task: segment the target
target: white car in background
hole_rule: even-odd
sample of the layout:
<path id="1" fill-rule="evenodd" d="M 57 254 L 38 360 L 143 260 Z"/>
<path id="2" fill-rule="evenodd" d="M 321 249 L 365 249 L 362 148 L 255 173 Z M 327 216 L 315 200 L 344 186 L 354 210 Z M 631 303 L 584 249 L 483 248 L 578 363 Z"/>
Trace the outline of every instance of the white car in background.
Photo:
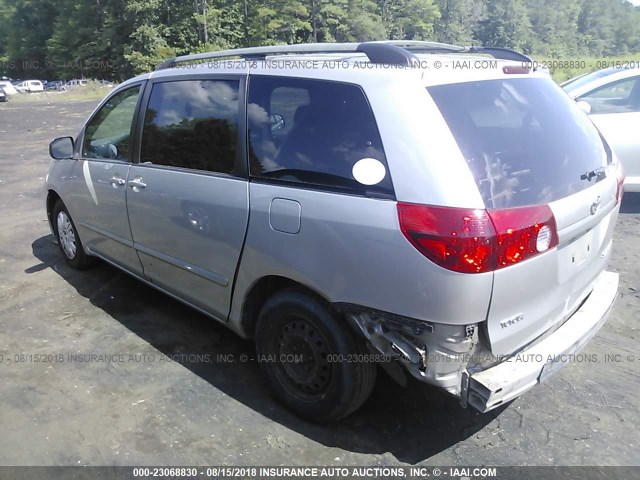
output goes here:
<path id="1" fill-rule="evenodd" d="M 624 188 L 625 192 L 640 192 L 640 69 L 626 68 L 609 68 L 578 77 L 563 84 L 564 90 L 583 107 L 622 162 L 626 173 Z"/>
<path id="2" fill-rule="evenodd" d="M 11 95 L 17 94 L 18 92 L 10 81 L 6 81 L 2 80 L 4 81 L 0 81 L 0 88 L 4 89 L 5 94 L 10 96 Z"/>
<path id="3" fill-rule="evenodd" d="M 44 92 L 44 87 L 41 81 L 37 80 L 26 80 L 15 85 L 15 89 L 19 92 L 24 93 Z"/>
<path id="4" fill-rule="evenodd" d="M 65 88 L 69 88 L 84 87 L 88 85 L 89 81 L 85 79 L 75 79 L 68 81 Z"/>

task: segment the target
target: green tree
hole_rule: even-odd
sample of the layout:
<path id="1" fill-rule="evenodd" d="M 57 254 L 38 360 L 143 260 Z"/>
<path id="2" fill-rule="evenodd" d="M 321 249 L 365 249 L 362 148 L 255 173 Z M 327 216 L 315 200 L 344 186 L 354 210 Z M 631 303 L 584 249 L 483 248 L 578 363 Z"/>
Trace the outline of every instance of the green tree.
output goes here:
<path id="1" fill-rule="evenodd" d="M 5 56 L 7 52 L 6 49 L 8 38 L 8 29 L 5 27 L 0 28 L 0 62 L 4 63 L 8 62 L 8 58 Z M 0 25 L 5 26 L 9 24 L 11 17 L 11 11 L 9 7 L 4 0 L 0 0 Z M 0 74 L 4 73 L 0 68 Z"/>
<path id="2" fill-rule="evenodd" d="M 308 6 L 299 0 L 260 0 L 247 2 L 247 29 L 248 35 L 247 44 L 252 45 L 269 45 L 285 43 L 299 43 L 307 39 L 312 29 L 309 16 Z"/>
<path id="3" fill-rule="evenodd" d="M 382 19 L 378 12 L 378 5 L 372 0 L 349 0 L 347 3 L 346 27 L 336 39 L 338 41 L 345 42 L 355 42 L 381 40 L 385 38 L 386 34 Z"/>
<path id="4" fill-rule="evenodd" d="M 601 56 L 640 52 L 640 9 L 623 0 L 244 0 L 61 0 L 54 3 L 43 0 L 0 0 L 0 74 L 14 77 L 76 77 L 125 79 L 136 73 L 148 71 L 170 56 L 188 53 L 245 46 L 309 42 L 353 42 L 384 39 L 420 39 L 462 44 L 480 44 L 507 47 L 557 58 L 565 58 L 570 55 Z"/>
<path id="5" fill-rule="evenodd" d="M 435 0 L 440 12 L 440 17 L 435 21 L 434 32 L 436 40 L 440 42 L 467 45 L 473 43 L 473 33 L 482 11 L 482 4 L 473 0 Z"/>
<path id="6" fill-rule="evenodd" d="M 54 70 L 46 64 L 46 43 L 52 34 L 57 13 L 57 9 L 55 5 L 45 0 L 6 0 L 5 14 L 10 13 L 3 28 L 6 42 L 6 52 L 12 63 L 10 75 L 14 77 L 28 76 L 38 78 L 45 78 Z"/>
<path id="7" fill-rule="evenodd" d="M 156 65 L 167 58 L 176 54 L 187 53 L 195 46 L 199 44 L 198 25 L 193 13 L 198 13 L 197 5 L 169 0 L 126 0 L 126 16 L 132 24 L 132 31 L 124 50 L 124 55 L 135 73 L 151 70 Z"/>
<path id="8" fill-rule="evenodd" d="M 614 26 L 615 32 L 614 45 L 616 54 L 625 54 L 640 51 L 640 7 L 635 7 L 631 4 L 627 2 L 622 2 L 619 7 L 615 16 L 616 20 Z"/>
<path id="9" fill-rule="evenodd" d="M 582 0 L 582 8 L 578 20 L 578 40 L 580 45 L 585 53 L 600 56 L 604 54 L 615 54 L 616 52 L 614 40 L 615 36 L 612 4 L 617 2 L 603 2 L 600 0 Z"/>
<path id="10" fill-rule="evenodd" d="M 482 45 L 509 48 L 519 50 L 530 51 L 532 47 L 531 27 L 527 10 L 522 0 L 487 0 L 483 18 L 479 21 L 475 31 L 475 37 Z"/>
<path id="11" fill-rule="evenodd" d="M 435 21 L 441 16 L 438 7 L 433 0 L 382 0 L 379 2 L 382 19 L 388 38 L 393 39 L 404 39 L 427 40 L 432 39 Z"/>
<path id="12" fill-rule="evenodd" d="M 349 7 L 348 0 L 308 0 L 309 21 L 311 29 L 308 41 L 317 42 L 333 42 L 349 37 L 349 28 L 347 20 Z"/>
<path id="13" fill-rule="evenodd" d="M 526 4 L 528 8 L 532 31 L 534 36 L 532 43 L 533 49 L 536 53 L 557 57 L 577 54 L 579 50 L 578 37 L 578 19 L 581 9 L 580 0 L 527 0 Z"/>
<path id="14" fill-rule="evenodd" d="M 47 42 L 46 52 L 48 64 L 53 66 L 58 74 L 64 78 L 79 76 L 89 78 L 119 78 L 121 73 L 128 73 L 124 55 L 124 45 L 131 32 L 120 19 L 125 12 L 124 0 L 88 2 L 78 2 L 74 0 L 63 0 L 60 4 L 58 16 L 54 23 L 53 33 Z"/>
<path id="15" fill-rule="evenodd" d="M 200 39 L 201 45 L 197 48 L 206 50 L 235 48 L 243 45 L 245 40 L 245 32 L 243 28 L 238 28 L 239 25 L 243 26 L 244 21 L 243 8 L 243 4 L 229 0 L 214 2 L 208 0 L 206 8 L 200 13 L 194 13 L 194 18 L 199 27 Z"/>

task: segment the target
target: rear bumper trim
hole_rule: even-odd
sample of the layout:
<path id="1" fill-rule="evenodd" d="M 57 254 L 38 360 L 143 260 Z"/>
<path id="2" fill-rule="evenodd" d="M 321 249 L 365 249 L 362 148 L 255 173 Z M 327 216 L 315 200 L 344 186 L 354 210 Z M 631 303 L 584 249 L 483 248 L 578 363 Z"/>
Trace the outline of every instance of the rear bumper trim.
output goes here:
<path id="1" fill-rule="evenodd" d="M 469 374 L 468 382 L 467 403 L 481 412 L 486 412 L 514 399 L 534 386 L 550 377 L 568 362 L 567 357 L 580 351 L 596 333 L 605 322 L 617 296 L 619 277 L 617 273 L 606 271 L 600 274 L 589 297 L 570 319 L 552 334 L 521 352 L 486 370 Z"/>

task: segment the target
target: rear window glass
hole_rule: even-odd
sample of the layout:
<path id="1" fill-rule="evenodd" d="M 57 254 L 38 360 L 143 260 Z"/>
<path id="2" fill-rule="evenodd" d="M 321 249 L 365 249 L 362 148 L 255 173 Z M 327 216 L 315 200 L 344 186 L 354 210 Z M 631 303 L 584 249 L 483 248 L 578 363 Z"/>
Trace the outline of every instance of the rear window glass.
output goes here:
<path id="1" fill-rule="evenodd" d="M 483 81 L 429 87 L 428 90 L 448 124 L 473 174 L 487 208 L 505 208 L 549 203 L 588 188 L 591 184 L 580 176 L 607 164 L 607 154 L 599 133 L 587 117 L 561 89 L 547 79 L 533 78 Z"/>

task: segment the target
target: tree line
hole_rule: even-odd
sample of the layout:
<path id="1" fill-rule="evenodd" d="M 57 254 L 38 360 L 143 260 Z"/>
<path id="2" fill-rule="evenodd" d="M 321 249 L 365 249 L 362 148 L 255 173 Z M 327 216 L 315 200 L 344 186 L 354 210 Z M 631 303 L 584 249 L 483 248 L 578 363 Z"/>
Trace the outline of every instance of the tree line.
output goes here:
<path id="1" fill-rule="evenodd" d="M 388 39 L 430 40 L 466 45 L 472 44 L 514 48 L 526 53 L 559 59 L 567 59 L 578 56 L 604 57 L 640 52 L 640 9 L 625 0 L 57 0 L 0 0 L 0 74 L 15 78 L 64 78 L 82 77 L 120 80 L 150 69 L 166 58 L 179 54 L 248 46 L 318 42 L 349 42 Z"/>

